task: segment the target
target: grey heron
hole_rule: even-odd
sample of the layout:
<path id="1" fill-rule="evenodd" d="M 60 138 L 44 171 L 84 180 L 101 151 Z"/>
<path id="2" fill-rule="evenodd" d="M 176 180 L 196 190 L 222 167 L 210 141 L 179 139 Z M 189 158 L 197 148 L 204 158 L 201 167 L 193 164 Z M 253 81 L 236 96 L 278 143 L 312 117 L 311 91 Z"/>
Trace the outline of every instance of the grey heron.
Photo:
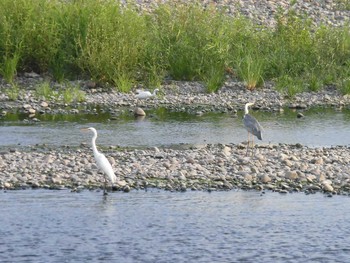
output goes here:
<path id="1" fill-rule="evenodd" d="M 248 132 L 248 136 L 247 153 L 248 155 L 248 151 L 250 139 L 250 134 L 252 134 L 252 146 L 254 146 L 254 136 L 255 136 L 260 140 L 262 140 L 262 128 L 258 121 L 252 116 L 249 114 L 248 107 L 253 105 L 255 104 L 250 102 L 245 104 L 245 109 L 244 107 L 245 113 L 243 119 L 243 121 L 245 128 Z"/>
<path id="2" fill-rule="evenodd" d="M 116 182 L 117 178 L 108 159 L 105 156 L 105 155 L 98 151 L 96 145 L 97 132 L 95 128 L 92 127 L 88 128 L 80 129 L 83 131 L 91 131 L 93 132 L 92 143 L 92 147 L 95 160 L 98 168 L 103 171 L 104 174 L 107 175 L 112 185 Z M 107 179 L 106 181 L 106 176 L 104 176 L 104 190 L 102 194 L 107 195 L 106 189 Z"/>

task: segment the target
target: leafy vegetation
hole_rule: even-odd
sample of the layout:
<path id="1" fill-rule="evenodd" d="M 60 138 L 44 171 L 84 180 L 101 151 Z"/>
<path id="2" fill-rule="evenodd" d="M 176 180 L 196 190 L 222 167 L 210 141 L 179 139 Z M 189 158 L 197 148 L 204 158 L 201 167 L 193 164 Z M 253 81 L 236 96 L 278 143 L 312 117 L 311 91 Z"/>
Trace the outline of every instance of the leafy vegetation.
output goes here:
<path id="1" fill-rule="evenodd" d="M 350 0 L 337 0 L 335 1 L 337 9 L 342 10 L 350 10 Z"/>
<path id="2" fill-rule="evenodd" d="M 81 90 L 79 86 L 73 86 L 68 83 L 64 85 L 64 87 L 59 89 L 55 89 L 51 86 L 50 82 L 46 81 L 37 85 L 35 91 L 35 95 L 39 98 L 46 100 L 53 100 L 58 102 L 60 101 L 64 103 L 81 102 L 85 101 L 85 92 Z"/>
<path id="3" fill-rule="evenodd" d="M 297 92 L 308 90 L 317 91 L 326 85 L 333 84 L 345 93 L 349 93 L 348 82 L 350 59 L 350 34 L 348 27 L 336 28 L 327 26 L 313 27 L 310 21 L 292 11 L 282 15 L 282 10 L 277 16 L 277 25 L 274 29 L 256 25 L 240 15 L 229 16 L 211 6 L 204 8 L 196 1 L 179 4 L 163 4 L 150 13 L 141 13 L 131 4 L 122 8 L 118 1 L 112 0 L 99 1 L 89 0 L 62 1 L 57 0 L 1 0 L 0 5 L 0 74 L 8 83 L 13 83 L 17 72 L 33 71 L 39 73 L 50 73 L 54 80 L 63 84 L 67 79 L 84 78 L 115 86 L 120 91 L 127 92 L 136 84 L 141 84 L 156 88 L 167 78 L 178 80 L 194 80 L 203 82 L 209 92 L 215 92 L 224 84 L 228 69 L 251 90 L 257 88 L 267 80 L 274 80 L 278 89 L 291 96 Z M 59 94 L 66 101 L 83 100 L 84 95 L 77 92 L 79 87 L 66 89 L 67 94 Z M 46 96 L 59 96 L 47 87 L 38 87 L 37 93 Z M 339 4 L 348 9 L 348 1 L 339 0 Z"/>

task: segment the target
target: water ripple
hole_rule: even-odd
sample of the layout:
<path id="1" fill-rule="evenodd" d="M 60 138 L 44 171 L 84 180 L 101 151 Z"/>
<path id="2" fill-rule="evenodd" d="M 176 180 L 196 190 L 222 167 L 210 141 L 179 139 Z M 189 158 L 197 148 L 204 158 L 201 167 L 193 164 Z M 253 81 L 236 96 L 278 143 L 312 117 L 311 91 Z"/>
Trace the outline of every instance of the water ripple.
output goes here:
<path id="1" fill-rule="evenodd" d="M 173 193 L 158 191 L 123 193 L 112 193 L 104 200 L 100 192 L 84 191 L 80 194 L 61 191 L 30 190 L 5 192 L 0 193 L 2 208 L 0 215 L 0 246 L 1 262 L 188 262 L 348 262 L 350 234 L 349 220 L 347 211 L 350 201 L 347 197 L 324 198 L 321 194 L 309 196 L 301 194 L 280 195 L 276 193 L 268 193 L 264 195 L 254 192 L 235 191 L 212 193 L 197 192 Z"/>

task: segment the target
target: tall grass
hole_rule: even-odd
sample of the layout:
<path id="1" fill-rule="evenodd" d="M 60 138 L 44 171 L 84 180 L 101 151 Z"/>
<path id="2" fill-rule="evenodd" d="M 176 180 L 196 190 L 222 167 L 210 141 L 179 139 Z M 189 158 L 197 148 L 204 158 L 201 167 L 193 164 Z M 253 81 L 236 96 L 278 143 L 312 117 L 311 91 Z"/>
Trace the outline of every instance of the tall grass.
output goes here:
<path id="1" fill-rule="evenodd" d="M 202 81 L 210 92 L 216 91 L 224 84 L 226 68 L 232 69 L 236 77 L 245 83 L 248 89 L 258 88 L 267 80 L 275 80 L 277 88 L 291 96 L 297 92 L 308 90 L 317 91 L 327 84 L 334 84 L 346 93 L 348 89 L 348 70 L 350 63 L 350 34 L 348 27 L 336 28 L 325 26 L 314 28 L 308 19 L 297 14 L 292 11 L 285 15 L 282 11 L 276 17 L 278 22 L 275 29 L 255 25 L 241 15 L 229 16 L 211 6 L 204 8 L 197 0 L 179 4 L 168 3 L 160 5 L 152 12 L 140 12 L 135 5 L 121 6 L 120 1 L 110 0 L 99 1 L 91 0 L 62 1 L 58 0 L 1 0 L 0 5 L 0 75 L 8 82 L 13 82 L 18 72 L 33 71 L 40 73 L 50 73 L 56 81 L 63 82 L 67 79 L 85 78 L 114 86 L 120 91 L 127 92 L 137 84 L 153 87 L 160 86 L 165 79 Z"/>

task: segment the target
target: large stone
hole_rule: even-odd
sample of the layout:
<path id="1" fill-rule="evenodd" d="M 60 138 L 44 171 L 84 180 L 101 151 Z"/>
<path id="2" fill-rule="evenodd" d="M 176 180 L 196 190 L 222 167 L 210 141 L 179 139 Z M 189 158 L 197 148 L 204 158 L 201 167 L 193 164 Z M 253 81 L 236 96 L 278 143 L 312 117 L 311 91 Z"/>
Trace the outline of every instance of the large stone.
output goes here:
<path id="1" fill-rule="evenodd" d="M 327 192 L 333 192 L 334 190 L 335 189 L 331 186 L 332 185 L 327 182 L 323 184 L 323 190 Z"/>
<path id="2" fill-rule="evenodd" d="M 272 179 L 266 174 L 262 174 L 264 175 L 260 176 L 260 181 L 263 183 L 267 183 L 271 181 Z"/>
<path id="3" fill-rule="evenodd" d="M 134 116 L 146 116 L 146 114 L 142 108 L 138 107 L 134 109 Z"/>
<path id="4" fill-rule="evenodd" d="M 231 154 L 231 148 L 226 146 L 225 146 L 222 151 L 225 156 L 229 157 Z"/>
<path id="5" fill-rule="evenodd" d="M 295 180 L 299 178 L 298 173 L 295 171 L 288 171 L 287 173 L 286 171 L 285 177 L 286 179 Z"/>
<path id="6" fill-rule="evenodd" d="M 48 107 L 48 103 L 44 101 L 42 102 L 41 102 L 40 106 L 45 108 Z"/>

